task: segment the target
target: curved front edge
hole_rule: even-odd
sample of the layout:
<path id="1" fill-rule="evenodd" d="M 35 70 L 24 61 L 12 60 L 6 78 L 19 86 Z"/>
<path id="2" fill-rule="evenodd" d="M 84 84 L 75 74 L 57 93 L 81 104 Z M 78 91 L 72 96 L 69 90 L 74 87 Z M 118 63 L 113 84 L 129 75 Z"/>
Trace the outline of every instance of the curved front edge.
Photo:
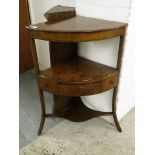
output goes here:
<path id="1" fill-rule="evenodd" d="M 74 33 L 58 32 L 48 32 L 40 31 L 30 30 L 30 35 L 32 38 L 44 40 L 50 41 L 61 42 L 83 42 L 92 41 L 103 40 L 112 38 L 120 36 L 123 36 L 125 33 L 126 27 L 122 27 L 120 28 L 114 29 L 102 31 L 94 32 L 78 32 Z"/>

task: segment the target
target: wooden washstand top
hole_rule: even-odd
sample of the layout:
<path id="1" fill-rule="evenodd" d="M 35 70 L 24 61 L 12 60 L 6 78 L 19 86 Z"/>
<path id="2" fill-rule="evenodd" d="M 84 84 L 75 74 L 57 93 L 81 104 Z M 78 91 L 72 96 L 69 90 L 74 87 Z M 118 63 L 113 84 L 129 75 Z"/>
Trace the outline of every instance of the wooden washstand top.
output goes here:
<path id="1" fill-rule="evenodd" d="M 48 20 L 48 22 L 41 23 L 33 25 L 28 26 L 27 29 L 31 31 L 31 37 L 33 38 L 51 41 L 66 42 L 79 42 L 86 41 L 101 40 L 115 37 L 119 36 L 124 35 L 127 24 L 118 22 L 111 21 L 99 19 L 91 18 L 80 16 L 76 16 L 75 12 L 72 7 L 68 7 L 64 12 L 60 12 L 62 8 L 64 11 L 64 7 L 60 6 L 56 6 L 56 8 L 55 8 L 51 10 L 45 14 L 45 16 Z M 52 10 L 53 10 L 53 14 L 52 11 Z"/>
<path id="2" fill-rule="evenodd" d="M 57 22 L 52 24 L 44 22 L 45 23 L 40 23 L 35 25 L 31 25 L 29 28 L 32 30 L 51 32 L 71 33 L 83 33 L 96 32 L 109 30 L 121 28 L 127 25 L 128 24 L 118 22 L 103 20 L 99 19 L 91 18 L 81 16 L 78 16 L 74 17 L 67 19 L 63 21 Z"/>

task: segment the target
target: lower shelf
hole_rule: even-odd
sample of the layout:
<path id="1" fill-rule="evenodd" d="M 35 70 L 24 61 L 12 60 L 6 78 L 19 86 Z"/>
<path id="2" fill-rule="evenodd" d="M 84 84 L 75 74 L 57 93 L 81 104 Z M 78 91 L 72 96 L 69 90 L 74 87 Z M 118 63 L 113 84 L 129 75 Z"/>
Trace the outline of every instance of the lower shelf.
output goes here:
<path id="1" fill-rule="evenodd" d="M 44 90 L 57 95 L 72 96 L 82 96 L 91 95 L 103 92 L 108 90 L 117 86 L 118 82 L 118 75 L 119 77 L 118 71 L 114 68 L 104 65 L 95 62 L 84 58 L 78 57 L 77 58 L 69 61 L 63 62 L 53 66 L 53 67 L 48 69 L 44 71 L 38 76 L 39 84 L 40 88 Z"/>
<path id="2" fill-rule="evenodd" d="M 83 104 L 81 100 L 82 99 L 77 99 L 79 100 L 74 100 L 73 104 L 69 107 L 68 107 L 64 110 L 56 113 L 55 116 L 64 118 L 65 119 L 75 122 L 79 122 L 86 121 L 95 117 L 97 117 L 105 115 L 113 115 L 113 112 L 105 112 L 95 111 L 91 109 L 90 109 Z M 49 117 L 54 116 L 52 113 L 50 116 L 49 114 Z M 48 115 L 47 116 L 48 118 Z"/>

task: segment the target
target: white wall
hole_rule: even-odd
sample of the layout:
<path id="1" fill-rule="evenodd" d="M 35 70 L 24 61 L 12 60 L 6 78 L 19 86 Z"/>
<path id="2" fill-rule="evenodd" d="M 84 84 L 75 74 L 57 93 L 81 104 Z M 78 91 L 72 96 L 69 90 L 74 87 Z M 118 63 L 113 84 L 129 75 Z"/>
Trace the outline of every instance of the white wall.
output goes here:
<path id="1" fill-rule="evenodd" d="M 102 19 L 112 20 L 113 21 L 128 22 L 130 13 L 131 4 L 131 0 L 86 0 L 88 1 L 82 0 L 77 0 L 76 3 L 76 11 L 78 15 L 97 18 Z M 118 95 L 117 102 L 117 110 L 118 118 L 119 120 L 129 112 L 134 106 L 134 76 L 133 72 L 134 59 L 132 45 L 133 36 L 130 36 L 133 34 L 128 34 L 127 39 L 124 57 L 123 61 L 123 65 L 122 69 Z M 102 41 L 83 43 L 80 44 L 80 50 L 79 55 L 81 56 L 92 60 L 98 62 L 114 67 L 116 67 L 117 58 L 119 42 L 119 38 L 115 38 L 103 41 Z M 113 90 L 111 90 L 106 92 L 95 95 L 90 96 L 82 97 L 83 102 L 89 107 L 93 109 L 104 111 L 111 111 L 111 106 Z M 113 119 L 110 117 L 106 117 L 104 116 L 105 119 L 113 123 Z M 131 32 L 132 26 L 131 28 L 129 23 L 129 28 Z"/>
<path id="2" fill-rule="evenodd" d="M 131 0 L 76 0 L 76 9 L 77 13 L 85 16 L 97 18 L 110 20 L 117 21 L 127 22 L 128 20 L 130 10 L 130 6 Z"/>
<path id="3" fill-rule="evenodd" d="M 71 6 L 75 6 L 75 0 L 38 0 L 29 0 L 30 13 L 31 19 L 32 24 L 36 24 L 37 23 L 46 21 L 45 16 L 44 18 L 44 13 L 54 6 L 57 5 Z M 46 41 L 37 40 L 36 43 L 38 55 L 39 63 L 41 68 L 45 68 L 50 66 L 49 51 L 49 49 L 48 42 Z"/>
<path id="4" fill-rule="evenodd" d="M 105 19 L 117 21 L 128 22 L 129 17 L 130 13 L 131 4 L 131 0 L 76 0 L 76 8 L 77 14 L 90 17 Z M 132 34 L 133 28 L 130 24 L 131 18 L 129 21 L 129 26 L 128 31 L 131 33 L 128 33 L 124 57 L 120 83 L 119 88 L 119 92 L 117 101 L 118 109 L 117 111 L 118 115 L 119 120 L 134 107 L 134 74 L 133 67 L 134 63 L 133 44 L 133 32 Z M 81 43 L 80 46 L 80 50 L 79 55 L 104 64 L 115 67 L 116 65 L 117 54 L 119 41 L 119 38 L 115 38 L 109 40 L 93 42 Z M 75 6 L 75 0 L 39 0 L 41 1 L 33 0 L 29 0 L 32 23 L 36 23 L 45 21 L 44 13 L 54 5 L 58 5 Z M 106 111 L 111 111 L 112 93 L 113 89 L 104 93 L 99 94 L 86 97 L 82 97 L 82 99 L 87 106 L 91 108 Z M 48 46 L 48 42 L 42 41 L 37 41 L 37 49 L 39 57 L 39 63 L 46 67 L 50 66 Z M 111 116 L 106 118 L 106 119 L 112 122 Z"/>

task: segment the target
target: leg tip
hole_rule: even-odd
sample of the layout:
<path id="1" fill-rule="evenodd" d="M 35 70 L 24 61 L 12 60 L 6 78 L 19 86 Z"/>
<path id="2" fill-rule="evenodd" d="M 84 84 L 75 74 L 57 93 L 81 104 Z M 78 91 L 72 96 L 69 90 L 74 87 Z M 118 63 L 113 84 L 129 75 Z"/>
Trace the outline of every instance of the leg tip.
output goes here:
<path id="1" fill-rule="evenodd" d="M 40 134 L 42 133 L 38 131 L 38 136 L 42 135 Z"/>
<path id="2" fill-rule="evenodd" d="M 118 130 L 121 134 L 122 133 L 122 129 L 120 128 L 118 128 Z"/>

